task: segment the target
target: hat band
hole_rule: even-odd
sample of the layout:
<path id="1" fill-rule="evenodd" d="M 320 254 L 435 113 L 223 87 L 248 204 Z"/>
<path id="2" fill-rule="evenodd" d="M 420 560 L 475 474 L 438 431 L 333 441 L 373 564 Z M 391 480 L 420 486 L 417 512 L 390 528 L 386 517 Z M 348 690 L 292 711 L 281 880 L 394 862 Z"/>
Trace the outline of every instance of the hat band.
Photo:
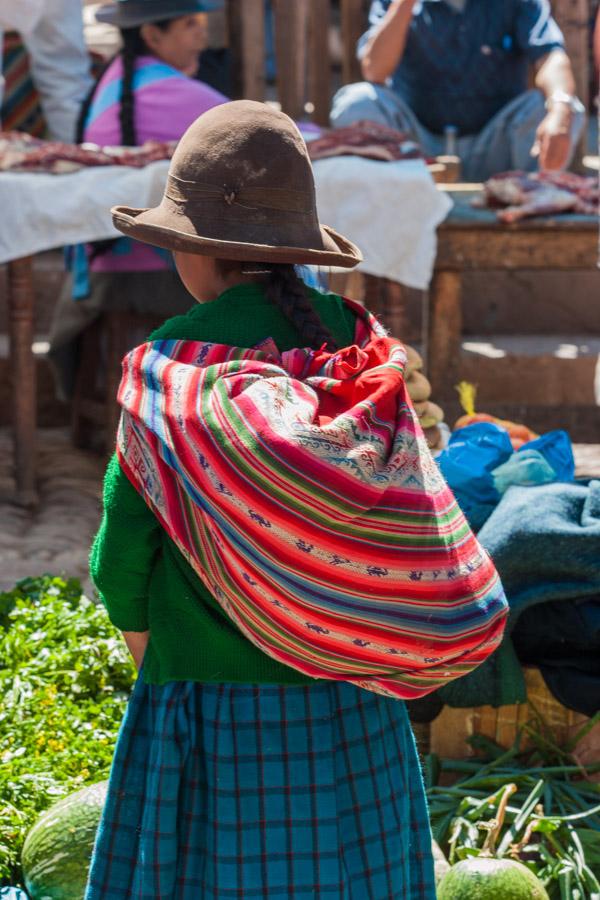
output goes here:
<path id="1" fill-rule="evenodd" d="M 221 201 L 225 207 L 239 207 L 252 210 L 269 210 L 306 215 L 312 213 L 312 205 L 304 192 L 283 189 L 227 185 L 219 186 L 187 181 L 169 174 L 164 196 L 177 203 L 193 203 L 197 201 Z"/>

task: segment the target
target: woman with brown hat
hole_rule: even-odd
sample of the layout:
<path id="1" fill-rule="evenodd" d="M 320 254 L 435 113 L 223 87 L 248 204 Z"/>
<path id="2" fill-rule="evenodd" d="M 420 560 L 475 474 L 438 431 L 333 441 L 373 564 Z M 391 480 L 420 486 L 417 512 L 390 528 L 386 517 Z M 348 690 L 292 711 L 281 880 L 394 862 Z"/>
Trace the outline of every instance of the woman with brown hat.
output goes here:
<path id="1" fill-rule="evenodd" d="M 293 513 L 295 481 L 284 484 L 280 470 L 261 471 L 261 445 L 269 442 L 267 418 L 287 411 L 286 387 L 272 403 L 267 393 L 287 385 L 308 397 L 298 380 L 309 359 L 337 366 L 334 349 L 353 346 L 364 315 L 337 296 L 307 289 L 296 275 L 294 264 L 353 267 L 361 258 L 355 245 L 318 221 L 312 173 L 305 144 L 290 118 L 262 104 L 242 100 L 210 110 L 189 128 L 173 158 L 163 201 L 156 209 L 114 208 L 114 224 L 126 235 L 173 252 L 179 275 L 197 303 L 187 314 L 170 319 L 127 359 L 119 398 L 124 410 L 116 454 L 105 477 L 104 518 L 92 550 L 90 570 L 113 623 L 122 630 L 140 671 L 118 741 L 107 800 L 90 871 L 86 900 L 139 897 L 205 900 L 240 897 L 434 900 L 435 895 L 429 826 L 418 759 L 404 704 L 384 688 L 375 693 L 348 682 L 309 675 L 310 665 L 287 664 L 287 636 L 276 652 L 253 633 L 252 622 L 268 629 L 271 619 L 249 609 L 245 625 L 231 606 L 253 595 L 259 604 L 268 597 L 274 620 L 287 604 L 256 584 L 265 566 L 261 545 L 276 537 Z M 243 422 L 228 432 L 227 410 L 249 388 L 266 419 L 248 440 Z M 329 579 L 362 577 L 351 560 L 331 555 Z M 319 550 L 299 533 L 291 550 L 308 565 Z M 196 403 L 206 404 L 206 447 L 196 442 Z M 355 346 L 338 357 L 340 370 L 353 366 L 363 351 Z M 334 416 L 339 397 L 331 396 L 318 419 L 324 427 Z M 241 503 L 248 526 L 232 530 L 227 521 Z M 307 633 L 321 640 L 327 631 L 305 613 Z M 219 499 L 201 527 L 205 500 L 212 488 Z M 263 511 L 264 502 L 281 511 L 281 526 L 274 525 Z M 222 455 L 240 451 L 240 469 L 223 465 Z M 151 375 L 136 365 L 137 353 L 157 364 Z M 281 578 L 292 578 L 292 558 L 281 561 Z M 386 572 L 369 564 L 369 576 L 379 585 Z M 283 379 L 283 361 L 298 373 L 293 383 Z M 209 373 L 218 376 L 213 390 L 197 381 Z M 185 414 L 169 413 L 170 403 L 187 403 Z M 331 449 L 309 446 L 315 458 Z M 369 643 L 354 639 L 356 653 Z M 294 413 L 289 423 L 293 433 L 299 421 Z"/>

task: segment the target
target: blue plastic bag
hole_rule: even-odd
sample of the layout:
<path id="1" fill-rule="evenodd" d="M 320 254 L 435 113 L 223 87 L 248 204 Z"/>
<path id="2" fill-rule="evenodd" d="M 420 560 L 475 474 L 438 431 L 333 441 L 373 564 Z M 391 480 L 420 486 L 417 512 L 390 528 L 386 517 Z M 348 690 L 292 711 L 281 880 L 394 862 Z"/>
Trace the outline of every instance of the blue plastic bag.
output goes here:
<path id="1" fill-rule="evenodd" d="M 495 487 L 501 496 L 511 486 L 515 485 L 524 486 L 531 486 L 551 483 L 557 480 L 555 470 L 538 450 L 522 448 L 516 452 L 504 463 L 492 472 Z"/>
<path id="2" fill-rule="evenodd" d="M 558 481 L 574 481 L 575 466 L 570 437 L 564 430 L 555 430 L 523 445 L 518 451 L 514 451 L 507 430 L 493 423 L 477 423 L 460 429 L 453 433 L 446 449 L 437 457 L 437 461 L 462 510 L 475 530 L 481 528 L 510 485 L 530 486 Z"/>
<path id="3" fill-rule="evenodd" d="M 526 450 L 535 450 L 540 452 L 555 472 L 557 481 L 571 482 L 575 477 L 575 464 L 570 436 L 565 430 L 554 430 L 543 435 L 538 438 L 523 445 L 517 452 L 521 453 Z"/>
<path id="4" fill-rule="evenodd" d="M 509 460 L 496 469 L 492 474 L 496 488 L 501 495 L 512 485 L 531 486 L 559 481 L 570 482 L 574 480 L 575 472 L 575 465 L 570 436 L 563 430 L 555 430 L 525 444 L 515 452 Z"/>
<path id="5" fill-rule="evenodd" d="M 507 431 L 494 423 L 476 423 L 460 429 L 452 434 L 447 447 L 436 459 L 447 482 L 453 491 L 460 506 L 473 528 L 477 530 L 482 526 L 500 500 L 500 494 L 495 485 L 492 472 L 508 460 L 513 454 L 513 448 Z"/>
<path id="6" fill-rule="evenodd" d="M 0 890 L 0 900 L 28 900 L 28 896 L 22 889 L 15 887 L 2 887 Z"/>

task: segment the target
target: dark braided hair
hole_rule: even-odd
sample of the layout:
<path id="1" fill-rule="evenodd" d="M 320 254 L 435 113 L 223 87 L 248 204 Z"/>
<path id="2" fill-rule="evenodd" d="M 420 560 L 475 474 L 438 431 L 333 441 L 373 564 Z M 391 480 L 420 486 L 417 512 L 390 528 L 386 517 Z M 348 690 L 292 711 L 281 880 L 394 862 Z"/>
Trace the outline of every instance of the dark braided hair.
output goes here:
<path id="1" fill-rule="evenodd" d="M 142 36 L 141 27 L 121 29 L 122 48 L 117 55 L 122 57 L 123 67 L 123 74 L 119 116 L 121 128 L 121 145 L 126 146 L 137 146 L 135 126 L 135 98 L 133 87 L 135 64 L 138 57 L 151 53 Z M 94 84 L 83 102 L 77 122 L 76 143 L 82 143 L 87 119 L 99 82 L 116 57 L 112 57 L 106 64 L 100 72 Z M 174 19 L 167 19 L 151 23 L 163 31 L 167 31 Z"/>
<path id="2" fill-rule="evenodd" d="M 221 275 L 225 277 L 235 272 L 245 275 L 255 275 L 258 282 L 264 284 L 266 297 L 276 306 L 291 323 L 300 335 L 301 345 L 319 349 L 324 346 L 328 351 L 337 350 L 337 345 L 330 331 L 323 323 L 313 306 L 307 293 L 306 286 L 297 274 L 293 264 L 276 264 L 271 262 L 259 263 L 245 263 L 216 259 L 217 268 Z"/>
<path id="3" fill-rule="evenodd" d="M 135 122 L 135 100 L 133 85 L 136 61 L 138 57 L 147 53 L 148 49 L 142 37 L 140 28 L 130 28 L 122 31 L 123 45 L 121 55 L 123 67 L 122 88 L 120 100 L 119 120 L 121 127 L 121 145 L 126 146 L 137 146 L 137 141 Z"/>
<path id="4" fill-rule="evenodd" d="M 294 266 L 290 264 L 268 264 L 269 273 L 266 278 L 265 291 L 267 298 L 280 310 L 296 329 L 300 335 L 304 345 L 318 350 L 325 345 L 326 349 L 330 351 L 337 349 L 336 343 L 329 329 L 324 325 L 309 298 L 304 284 L 297 274 Z"/>
<path id="5" fill-rule="evenodd" d="M 133 89 L 136 59 L 150 52 L 142 36 L 141 27 L 121 29 L 123 47 L 116 56 L 122 56 L 123 72 L 119 116 L 121 131 L 121 146 L 137 146 L 137 139 L 135 127 L 135 95 Z M 105 73 L 116 57 L 112 57 L 102 68 L 81 107 L 77 123 L 75 141 L 82 144 L 89 112 L 98 86 Z M 110 239 L 95 242 L 91 245 L 90 260 L 110 251 L 115 245 L 118 239 Z M 173 19 L 153 23 L 162 30 L 168 30 Z"/>

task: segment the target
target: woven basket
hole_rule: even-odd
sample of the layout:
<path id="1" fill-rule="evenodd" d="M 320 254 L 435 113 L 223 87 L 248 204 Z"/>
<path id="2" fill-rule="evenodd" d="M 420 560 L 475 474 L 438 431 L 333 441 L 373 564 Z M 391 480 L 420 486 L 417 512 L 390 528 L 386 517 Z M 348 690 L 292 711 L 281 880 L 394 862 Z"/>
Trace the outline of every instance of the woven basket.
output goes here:
<path id="1" fill-rule="evenodd" d="M 512 745 L 519 729 L 534 713 L 532 706 L 541 714 L 548 725 L 552 728 L 554 741 L 561 747 L 589 720 L 584 716 L 564 707 L 555 699 L 548 689 L 539 670 L 535 668 L 524 668 L 529 703 L 518 704 L 496 708 L 488 706 L 458 709 L 445 707 L 440 715 L 430 724 L 430 750 L 445 758 L 465 758 L 476 754 L 466 742 L 466 738 L 474 734 L 480 734 L 490 738 L 506 748 Z M 523 747 L 528 745 L 524 740 Z"/>

